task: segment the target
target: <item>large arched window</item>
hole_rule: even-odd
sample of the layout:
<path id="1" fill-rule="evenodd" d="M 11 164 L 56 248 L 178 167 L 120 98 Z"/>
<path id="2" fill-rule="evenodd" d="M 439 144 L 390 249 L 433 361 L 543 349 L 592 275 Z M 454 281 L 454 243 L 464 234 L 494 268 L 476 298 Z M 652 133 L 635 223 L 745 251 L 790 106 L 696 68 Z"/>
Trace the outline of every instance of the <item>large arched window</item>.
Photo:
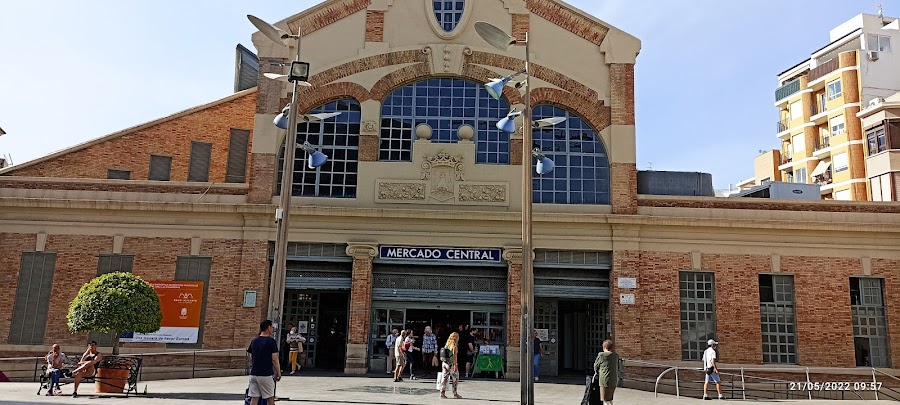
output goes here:
<path id="1" fill-rule="evenodd" d="M 506 99 L 496 100 L 490 97 L 483 85 L 461 79 L 435 78 L 421 81 L 396 89 L 387 96 L 383 103 L 379 161 L 411 161 L 411 151 L 415 126 L 424 123 L 429 124 L 433 130 L 431 141 L 441 143 L 454 143 L 458 141 L 456 132 L 462 124 L 472 125 L 476 129 L 475 140 L 477 147 L 477 163 L 509 164 L 509 135 L 497 129 L 495 123 L 509 112 L 509 105 Z"/>
<path id="2" fill-rule="evenodd" d="M 307 154 L 301 149 L 297 149 L 294 164 L 292 196 L 348 198 L 356 198 L 360 123 L 361 119 L 360 104 L 355 99 L 344 99 L 322 105 L 308 113 L 342 112 L 339 116 L 317 123 L 299 123 L 297 127 L 297 140 L 298 144 L 308 141 L 329 157 L 328 161 L 322 166 L 316 169 L 308 169 L 307 164 Z M 284 144 L 279 155 L 277 188 L 280 194 Z"/>
<path id="3" fill-rule="evenodd" d="M 541 148 L 548 158 L 553 159 L 556 164 L 555 170 L 545 176 L 535 175 L 533 182 L 533 198 L 535 203 L 574 204 L 610 204 L 610 176 L 608 156 L 605 149 L 596 132 L 579 116 L 566 110 L 550 105 L 540 105 L 534 108 L 534 120 L 552 117 L 565 117 L 566 121 L 555 126 L 536 129 L 533 133 L 533 142 Z"/>
<path id="4" fill-rule="evenodd" d="M 444 31 L 449 32 L 453 31 L 459 23 L 462 18 L 465 5 L 465 0 L 433 0 L 435 16 L 436 16 L 438 23 Z"/>

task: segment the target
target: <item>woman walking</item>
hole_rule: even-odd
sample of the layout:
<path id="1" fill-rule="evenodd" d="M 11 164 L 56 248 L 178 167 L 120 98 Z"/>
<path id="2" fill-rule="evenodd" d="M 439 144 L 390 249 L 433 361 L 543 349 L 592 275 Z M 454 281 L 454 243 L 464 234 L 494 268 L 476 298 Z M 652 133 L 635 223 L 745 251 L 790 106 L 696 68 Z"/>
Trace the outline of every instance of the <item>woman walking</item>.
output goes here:
<path id="1" fill-rule="evenodd" d="M 459 333 L 453 332 L 449 336 L 445 345 L 440 351 L 440 359 L 442 362 L 442 372 L 441 377 L 438 383 L 438 387 L 440 392 L 440 398 L 446 399 L 446 387 L 448 383 L 452 384 L 452 391 L 455 398 L 462 398 L 457 392 L 459 380 L 458 359 L 458 353 L 457 346 L 459 339 Z"/>
<path id="2" fill-rule="evenodd" d="M 295 374 L 300 367 L 298 364 L 298 357 L 303 351 L 303 345 L 306 341 L 306 338 L 301 335 L 296 327 L 292 327 L 286 338 L 286 340 L 290 347 L 289 358 L 291 365 L 291 375 Z"/>
<path id="3" fill-rule="evenodd" d="M 606 404 L 613 405 L 613 399 L 614 393 L 618 380 L 618 366 L 619 358 L 618 354 L 614 352 L 614 343 L 610 340 L 605 340 L 602 345 L 603 351 L 599 353 L 594 364 L 594 370 L 597 375 L 601 401 Z"/>

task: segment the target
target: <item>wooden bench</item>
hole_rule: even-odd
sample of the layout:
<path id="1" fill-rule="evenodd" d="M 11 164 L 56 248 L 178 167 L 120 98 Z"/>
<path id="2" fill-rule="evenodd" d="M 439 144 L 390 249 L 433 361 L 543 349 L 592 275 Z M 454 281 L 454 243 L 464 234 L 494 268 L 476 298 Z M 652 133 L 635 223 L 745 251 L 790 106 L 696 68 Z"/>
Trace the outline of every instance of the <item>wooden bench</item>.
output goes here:
<path id="1" fill-rule="evenodd" d="M 124 393 L 128 396 L 132 393 L 137 394 L 138 378 L 142 363 L 142 359 L 134 357 L 120 356 L 115 356 L 109 355 L 102 358 L 100 362 L 95 368 L 94 374 L 90 376 L 84 376 L 81 381 L 84 383 L 98 383 L 112 387 L 123 387 Z M 76 369 L 81 358 L 80 356 L 66 356 L 59 385 L 67 385 L 75 382 L 71 372 Z M 47 372 L 48 367 L 46 364 L 41 367 L 40 379 L 40 385 L 37 393 L 39 396 L 42 390 L 49 389 L 50 377 Z M 100 368 L 106 369 L 119 370 L 128 370 L 127 377 L 102 377 L 98 375 Z"/>

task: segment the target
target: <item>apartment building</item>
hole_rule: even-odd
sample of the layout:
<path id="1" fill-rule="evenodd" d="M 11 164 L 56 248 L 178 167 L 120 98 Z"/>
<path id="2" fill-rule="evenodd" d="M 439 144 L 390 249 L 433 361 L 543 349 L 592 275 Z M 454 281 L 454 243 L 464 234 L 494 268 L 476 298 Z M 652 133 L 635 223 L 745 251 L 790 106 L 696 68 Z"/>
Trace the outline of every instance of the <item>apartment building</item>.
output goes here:
<path id="1" fill-rule="evenodd" d="M 866 135 L 866 169 L 871 201 L 900 201 L 900 92 L 890 97 L 873 99 L 868 105 L 866 109 L 856 115 L 862 120 L 862 125 Z"/>
<path id="2" fill-rule="evenodd" d="M 779 112 L 776 132 L 781 144 L 781 160 L 778 169 L 785 181 L 820 184 L 823 199 L 863 201 L 871 200 L 866 162 L 869 154 L 861 123 L 856 114 L 871 101 L 891 96 L 900 90 L 900 59 L 891 44 L 900 44 L 900 20 L 877 15 L 860 14 L 830 31 L 830 43 L 813 52 L 810 57 L 778 75 L 779 86 L 775 92 L 775 106 Z"/>

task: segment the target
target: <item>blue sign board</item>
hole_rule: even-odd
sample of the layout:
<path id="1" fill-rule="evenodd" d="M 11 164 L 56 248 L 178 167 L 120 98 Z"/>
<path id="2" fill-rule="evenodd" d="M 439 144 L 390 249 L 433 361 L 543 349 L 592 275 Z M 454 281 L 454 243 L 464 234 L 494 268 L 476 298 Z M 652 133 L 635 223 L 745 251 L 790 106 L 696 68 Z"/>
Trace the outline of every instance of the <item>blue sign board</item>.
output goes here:
<path id="1" fill-rule="evenodd" d="M 499 262 L 503 259 L 501 249 L 458 248 L 415 247 L 385 246 L 380 246 L 380 258 L 385 259 L 413 260 L 455 261 L 462 262 Z"/>

